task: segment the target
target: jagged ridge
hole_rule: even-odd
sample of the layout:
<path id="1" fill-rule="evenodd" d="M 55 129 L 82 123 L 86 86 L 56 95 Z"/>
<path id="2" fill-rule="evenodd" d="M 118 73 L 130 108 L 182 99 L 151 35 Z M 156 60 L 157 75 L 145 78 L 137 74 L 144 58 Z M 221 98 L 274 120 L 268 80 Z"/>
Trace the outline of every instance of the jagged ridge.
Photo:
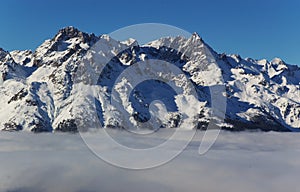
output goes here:
<path id="1" fill-rule="evenodd" d="M 182 69 L 196 87 L 201 107 L 193 127 L 204 128 L 210 120 L 210 95 L 208 87 L 221 84 L 226 87 L 227 108 L 225 118 L 225 123 L 218 125 L 223 128 L 233 130 L 255 129 L 280 131 L 299 130 L 300 124 L 300 98 L 299 91 L 300 71 L 298 66 L 290 65 L 277 58 L 271 61 L 264 60 L 244 59 L 237 55 L 218 54 L 195 33 L 188 39 L 181 37 L 166 37 L 141 46 L 133 39 L 126 42 L 118 42 L 106 35 L 98 36 L 82 32 L 72 26 L 60 30 L 52 39 L 46 41 L 33 52 L 29 51 L 17 51 L 7 52 L 0 48 L 0 80 L 3 84 L 0 88 L 1 101 L 0 106 L 0 129 L 9 131 L 24 130 L 37 132 L 44 131 L 77 131 L 79 124 L 84 124 L 88 125 L 90 112 L 78 110 L 82 106 L 86 106 L 88 102 L 94 104 L 94 98 L 87 97 L 82 92 L 81 82 L 85 84 L 93 77 L 101 94 L 96 100 L 98 118 L 105 127 L 118 127 L 122 126 L 115 111 L 111 111 L 108 95 L 112 89 L 113 83 L 112 79 L 116 79 L 120 73 L 135 62 L 153 59 L 164 60 L 174 64 Z M 152 100 L 159 99 L 165 103 L 169 112 L 168 121 L 164 123 L 164 127 L 176 127 L 182 121 L 182 114 L 176 110 L 181 106 L 175 98 L 175 93 L 162 83 L 153 81 L 148 81 L 135 88 L 131 96 L 122 90 L 131 83 L 119 84 L 116 88 L 117 93 L 131 98 L 131 107 L 124 108 L 126 112 L 130 113 L 131 119 L 127 122 L 146 122 L 149 118 L 149 105 Z M 99 70 L 99 65 L 90 65 L 89 77 L 82 76 L 82 71 L 78 69 L 82 63 L 82 59 L 88 51 L 96 42 L 102 56 L 97 59 L 103 64 L 108 63 L 101 74 Z M 202 60 L 206 55 L 205 49 L 210 50 L 213 58 L 216 62 L 216 66 Z M 125 50 L 119 54 L 117 50 Z M 216 76 L 219 71 L 222 76 Z M 187 59 L 186 55 L 193 55 Z M 113 58 L 110 62 L 107 58 Z M 179 84 L 181 80 L 176 80 Z"/>

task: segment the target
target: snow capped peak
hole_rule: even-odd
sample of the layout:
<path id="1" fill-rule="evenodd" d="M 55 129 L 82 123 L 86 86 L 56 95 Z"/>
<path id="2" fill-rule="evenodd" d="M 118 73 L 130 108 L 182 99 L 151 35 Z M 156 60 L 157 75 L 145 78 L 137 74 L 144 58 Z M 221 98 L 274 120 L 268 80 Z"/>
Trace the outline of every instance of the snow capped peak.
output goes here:
<path id="1" fill-rule="evenodd" d="M 5 49 L 1 49 L 0 52 L 0 64 L 6 64 L 4 65 L 8 64 L 11 65 L 15 65 L 15 61 L 14 60 L 9 52 L 4 50 Z"/>
<path id="2" fill-rule="evenodd" d="M 192 37 L 193 39 L 202 41 L 202 39 L 198 33 L 196 32 L 195 31 L 192 35 Z"/>
<path id="3" fill-rule="evenodd" d="M 112 38 L 107 34 L 103 34 L 99 37 L 102 39 L 107 40 L 105 41 L 110 41 Z"/>
<path id="4" fill-rule="evenodd" d="M 260 59 L 262 60 L 258 60 L 257 62 L 259 65 L 263 65 L 264 66 L 268 64 L 270 62 L 266 59 Z"/>
<path id="5" fill-rule="evenodd" d="M 107 49 L 111 49 L 115 51 L 116 52 L 121 46 L 125 46 L 126 48 L 126 45 L 121 43 L 120 41 L 114 39 L 107 34 L 102 34 L 99 38 L 99 40 L 96 45 L 98 49 L 102 49 L 106 51 Z"/>
<path id="6" fill-rule="evenodd" d="M 0 60 L 4 59 L 7 55 L 8 53 L 8 52 L 1 48 L 0 49 Z"/>
<path id="7" fill-rule="evenodd" d="M 62 29 L 56 34 L 54 38 L 47 40 L 40 46 L 36 50 L 33 55 L 34 59 L 33 60 L 33 66 L 41 66 L 45 64 L 48 65 L 58 65 L 65 61 L 69 60 L 73 56 L 77 55 L 81 55 L 87 51 L 91 46 L 99 40 L 99 38 L 93 34 L 88 34 L 80 31 L 76 28 L 72 27 L 67 27 Z"/>
<path id="8" fill-rule="evenodd" d="M 271 62 L 272 64 L 283 65 L 286 63 L 280 58 L 275 57 Z"/>
<path id="9" fill-rule="evenodd" d="M 121 43 L 126 45 L 130 47 L 134 46 L 138 46 L 139 45 L 137 41 L 138 40 L 136 40 L 132 38 L 128 38 L 130 39 L 121 42 Z"/>
<path id="10" fill-rule="evenodd" d="M 4 49 L 0 47 L 0 52 L 5 52 L 5 50 Z"/>
<path id="11" fill-rule="evenodd" d="M 68 27 L 67 27 L 60 29 L 53 39 L 52 40 L 52 41 L 57 42 L 61 42 L 70 40 L 75 39 L 83 43 L 87 43 L 94 42 L 98 40 L 98 36 L 97 38 L 93 33 L 91 34 L 85 33 L 81 31 L 74 27 L 70 26 Z"/>
<path id="12" fill-rule="evenodd" d="M 197 47 L 201 49 L 205 47 L 206 48 L 212 53 L 213 53 L 215 57 L 217 55 L 215 51 L 207 44 L 204 41 L 200 36 L 198 33 L 194 32 L 190 38 L 186 41 L 186 46 L 193 46 Z"/>
<path id="13" fill-rule="evenodd" d="M 194 32 L 190 38 L 188 39 L 187 44 L 190 46 L 194 46 L 192 45 L 196 46 L 200 46 L 198 45 L 203 46 L 204 44 L 204 42 L 202 38 L 200 37 L 198 33 Z"/>
<path id="14" fill-rule="evenodd" d="M 68 27 L 67 27 L 60 29 L 56 36 L 54 38 L 55 41 L 60 41 L 70 39 L 76 37 L 81 36 L 84 34 L 76 28 L 71 26 L 70 26 Z"/>

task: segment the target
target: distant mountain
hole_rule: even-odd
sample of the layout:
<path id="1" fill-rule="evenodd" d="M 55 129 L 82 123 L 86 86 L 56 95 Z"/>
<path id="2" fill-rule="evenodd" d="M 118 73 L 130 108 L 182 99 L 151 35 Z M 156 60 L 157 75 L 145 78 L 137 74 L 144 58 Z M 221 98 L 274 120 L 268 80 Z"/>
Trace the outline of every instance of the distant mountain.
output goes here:
<path id="1" fill-rule="evenodd" d="M 150 65 L 155 65 L 155 60 L 161 60 L 171 63 L 180 68 L 191 81 L 196 90 L 198 97 L 199 110 L 190 128 L 198 128 L 205 129 L 211 119 L 211 95 L 209 87 L 218 85 L 225 86 L 224 96 L 227 100 L 227 105 L 224 123 L 217 124 L 225 129 L 234 130 L 259 129 L 265 131 L 282 131 L 299 130 L 300 124 L 300 70 L 298 66 L 287 64 L 277 57 L 271 61 L 264 60 L 244 59 L 237 55 L 218 54 L 210 47 L 195 33 L 190 38 L 178 37 L 168 37 L 159 39 L 144 45 L 139 45 L 133 38 L 123 42 L 116 41 L 107 35 L 98 36 L 82 32 L 73 27 L 62 28 L 52 39 L 47 40 L 34 51 L 14 51 L 10 52 L 0 49 L 0 111 L 0 130 L 17 131 L 21 130 L 37 132 L 66 131 L 76 131 L 80 127 L 90 128 L 89 124 L 97 118 L 104 127 L 122 127 L 124 123 L 145 122 L 150 119 L 151 115 L 149 109 L 151 101 L 160 99 L 166 106 L 167 118 L 162 127 L 176 127 L 189 115 L 189 111 L 181 111 L 183 105 L 174 92 L 168 85 L 159 81 L 146 81 L 135 87 L 131 93 L 126 92 L 126 88 L 131 86 L 129 79 L 124 79 L 116 85 L 116 81 L 123 71 L 127 69 L 135 63 L 141 61 L 146 62 Z M 99 91 L 97 97 L 86 94 L 85 85 L 90 85 Z M 185 95 L 189 91 L 181 79 L 174 79 L 175 84 L 183 89 Z M 116 101 L 118 107 L 112 105 L 110 96 L 113 91 L 119 97 Z M 97 50 L 97 57 L 88 57 L 91 46 Z M 207 55 L 207 49 L 215 63 L 205 62 Z M 125 119 L 120 118 L 121 113 L 129 114 Z M 125 101 L 126 96 L 130 102 Z M 186 108 L 192 107 L 186 104 Z"/>

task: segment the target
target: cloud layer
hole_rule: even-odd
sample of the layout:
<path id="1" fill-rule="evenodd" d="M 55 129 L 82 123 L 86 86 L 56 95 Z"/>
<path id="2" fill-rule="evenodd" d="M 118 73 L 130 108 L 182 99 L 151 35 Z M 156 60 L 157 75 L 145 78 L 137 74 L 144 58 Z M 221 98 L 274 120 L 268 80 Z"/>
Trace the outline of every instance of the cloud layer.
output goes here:
<path id="1" fill-rule="evenodd" d="M 266 133 L 257 132 L 253 133 L 238 133 L 222 132 L 216 143 L 205 155 L 198 155 L 198 149 L 202 133 L 198 133 L 195 138 L 181 155 L 165 165 L 152 169 L 137 171 L 128 170 L 116 167 L 106 163 L 93 154 L 84 143 L 79 135 L 73 134 L 41 134 L 19 133 L 1 133 L 0 138 L 0 191 L 21 192 L 34 192 L 43 191 L 47 192 L 58 191 L 71 192 L 128 191 L 208 191 L 212 192 L 227 191 L 236 191 L 251 192 L 255 191 L 290 192 L 297 191 L 300 172 L 300 145 L 299 134 L 287 133 L 276 133 L 272 132 Z M 108 147 L 99 140 L 99 147 Z"/>

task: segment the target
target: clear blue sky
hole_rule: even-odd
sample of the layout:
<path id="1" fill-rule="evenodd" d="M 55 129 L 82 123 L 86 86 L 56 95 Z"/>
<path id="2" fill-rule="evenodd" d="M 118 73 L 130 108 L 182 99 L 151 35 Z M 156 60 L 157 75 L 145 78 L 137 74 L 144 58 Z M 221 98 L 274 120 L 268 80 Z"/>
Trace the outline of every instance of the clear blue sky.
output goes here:
<path id="1" fill-rule="evenodd" d="M 193 1 L 189 0 L 176 1 L 164 0 L 133 1 L 127 0 L 119 1 L 115 0 L 101 1 L 83 0 L 61 1 L 57 0 L 47 1 L 29 0 L 25 1 L 19 0 L 7 0 L 0 3 L 0 21 L 1 26 L 0 35 L 0 46 L 6 50 L 21 49 L 34 49 L 46 39 L 51 38 L 60 28 L 71 25 L 76 27 L 83 31 L 98 34 L 109 33 L 122 27 L 138 23 L 153 22 L 168 24 L 173 25 L 191 32 L 197 31 L 207 43 L 219 52 L 234 53 L 238 53 L 243 57 L 250 57 L 258 59 L 263 58 L 270 59 L 274 57 L 280 57 L 292 64 L 300 64 L 300 1 L 296 0 L 287 0 L 283 1 L 275 0 L 197 0 Z"/>

